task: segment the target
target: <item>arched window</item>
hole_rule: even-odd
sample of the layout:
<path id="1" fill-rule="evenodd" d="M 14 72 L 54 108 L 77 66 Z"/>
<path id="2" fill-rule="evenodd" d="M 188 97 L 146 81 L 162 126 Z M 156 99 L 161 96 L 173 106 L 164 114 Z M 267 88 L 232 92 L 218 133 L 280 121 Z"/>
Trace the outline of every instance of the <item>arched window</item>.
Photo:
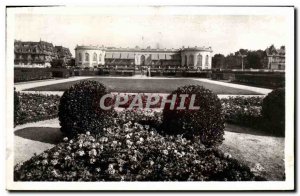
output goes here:
<path id="1" fill-rule="evenodd" d="M 89 54 L 87 53 L 85 53 L 85 61 L 89 61 Z"/>
<path id="2" fill-rule="evenodd" d="M 195 56 L 191 55 L 189 57 L 189 66 L 194 66 L 194 57 Z"/>
<path id="3" fill-rule="evenodd" d="M 82 61 L 82 53 L 77 54 L 79 55 L 79 61 Z"/>
<path id="4" fill-rule="evenodd" d="M 187 59 L 188 61 L 187 55 L 185 55 L 184 64 L 184 66 L 187 66 Z"/>
<path id="5" fill-rule="evenodd" d="M 93 61 L 97 61 L 97 54 L 95 52 L 93 55 Z"/>
<path id="6" fill-rule="evenodd" d="M 208 68 L 209 63 L 208 59 L 209 61 L 209 57 L 210 56 L 206 55 L 205 63 L 205 67 Z"/>
<path id="7" fill-rule="evenodd" d="M 200 54 L 198 54 L 197 59 L 197 67 L 202 67 L 202 55 Z"/>
<path id="8" fill-rule="evenodd" d="M 99 61 L 101 61 L 102 57 L 101 53 L 100 55 L 99 53 Z"/>

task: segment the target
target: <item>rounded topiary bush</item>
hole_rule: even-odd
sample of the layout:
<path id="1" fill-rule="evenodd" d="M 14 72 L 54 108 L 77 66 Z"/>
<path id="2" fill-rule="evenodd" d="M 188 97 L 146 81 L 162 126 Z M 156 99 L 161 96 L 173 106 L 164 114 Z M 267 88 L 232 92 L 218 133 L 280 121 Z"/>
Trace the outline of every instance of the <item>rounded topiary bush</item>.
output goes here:
<path id="1" fill-rule="evenodd" d="M 285 89 L 283 88 L 279 88 L 274 90 L 265 97 L 262 104 L 262 112 L 264 128 L 267 131 L 275 135 L 282 136 L 286 135 L 285 134 Z"/>
<path id="2" fill-rule="evenodd" d="M 224 139 L 223 137 L 224 133 L 224 118 L 222 112 L 222 106 L 220 100 L 217 95 L 201 86 L 197 85 L 189 85 L 181 87 L 174 91 L 170 94 L 168 99 L 171 99 L 172 95 L 177 94 L 177 97 L 174 110 L 170 110 L 170 104 L 165 107 L 163 111 L 163 129 L 164 133 L 174 135 L 181 134 L 185 137 L 189 139 L 200 139 L 203 144 L 209 147 L 221 144 Z M 187 107 L 186 109 L 176 109 L 180 103 L 180 99 L 178 99 L 180 94 L 188 94 L 189 96 L 186 100 L 186 104 L 184 105 L 189 105 L 190 100 L 192 94 L 195 94 L 195 106 L 199 106 L 200 109 L 196 110 L 192 110 Z"/>
<path id="3" fill-rule="evenodd" d="M 98 82 L 86 80 L 78 83 L 72 86 L 66 91 L 64 93 L 60 100 L 59 109 L 58 114 L 62 132 L 70 136 L 76 135 L 78 133 L 82 133 L 88 131 L 92 133 L 96 134 L 102 131 L 104 127 L 110 126 L 112 120 L 113 110 L 102 110 L 100 107 L 100 100 L 103 95 L 107 94 L 107 91 L 104 85 Z"/>

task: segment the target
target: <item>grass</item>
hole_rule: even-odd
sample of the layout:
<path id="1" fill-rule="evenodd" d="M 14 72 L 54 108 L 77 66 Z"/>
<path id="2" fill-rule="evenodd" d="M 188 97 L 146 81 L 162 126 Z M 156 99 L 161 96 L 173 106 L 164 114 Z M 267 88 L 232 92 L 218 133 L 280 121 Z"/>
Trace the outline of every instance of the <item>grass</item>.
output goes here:
<path id="1" fill-rule="evenodd" d="M 217 94 L 232 94 L 237 95 L 235 94 L 244 95 L 258 95 L 258 93 L 252 91 L 240 89 L 233 88 L 215 84 L 189 79 L 136 79 L 114 78 L 102 78 L 98 77 L 88 79 L 98 81 L 102 83 L 107 87 L 110 92 L 138 93 L 169 93 L 181 86 L 194 84 L 192 85 L 201 85 Z M 61 83 L 57 84 L 49 85 L 27 89 L 25 90 L 32 91 L 64 91 L 68 89 L 72 85 L 80 81 L 71 81 L 69 82 Z"/>

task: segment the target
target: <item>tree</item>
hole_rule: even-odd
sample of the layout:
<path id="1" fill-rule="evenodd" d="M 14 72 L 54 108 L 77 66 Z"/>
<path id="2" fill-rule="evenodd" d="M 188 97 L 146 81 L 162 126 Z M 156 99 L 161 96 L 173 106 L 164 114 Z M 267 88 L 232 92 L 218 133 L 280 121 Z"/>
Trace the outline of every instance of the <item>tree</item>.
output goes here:
<path id="1" fill-rule="evenodd" d="M 263 69 L 266 68 L 267 64 L 267 59 L 266 54 L 265 52 L 261 50 L 256 50 L 258 51 L 250 51 L 247 56 L 246 59 L 248 63 L 247 68 L 259 69 Z"/>
<path id="2" fill-rule="evenodd" d="M 221 68 L 225 68 L 225 56 L 222 54 L 215 54 L 212 58 L 212 68 L 220 69 Z"/>
<path id="3" fill-rule="evenodd" d="M 64 62 L 62 59 L 52 59 L 51 64 L 50 62 L 51 66 L 51 67 L 55 68 L 59 68 L 63 67 L 65 63 Z"/>

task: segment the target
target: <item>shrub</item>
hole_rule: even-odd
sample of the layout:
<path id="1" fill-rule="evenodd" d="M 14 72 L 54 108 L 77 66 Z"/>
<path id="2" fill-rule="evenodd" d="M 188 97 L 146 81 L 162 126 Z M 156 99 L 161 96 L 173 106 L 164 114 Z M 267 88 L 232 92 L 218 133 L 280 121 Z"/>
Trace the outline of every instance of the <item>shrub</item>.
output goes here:
<path id="1" fill-rule="evenodd" d="M 58 112 L 58 108 L 60 97 L 61 96 L 55 95 L 45 95 L 39 94 L 23 93 L 15 92 L 15 98 L 14 121 L 15 125 L 18 125 L 26 123 L 39 121 L 41 120 L 45 120 L 57 117 Z M 17 107 L 18 103 L 16 102 L 19 102 L 19 108 Z"/>
<path id="2" fill-rule="evenodd" d="M 53 77 L 66 78 L 70 77 L 71 73 L 70 75 L 71 71 L 70 70 L 62 68 L 61 69 L 59 68 L 55 68 L 57 69 L 53 69 L 52 74 Z"/>
<path id="3" fill-rule="evenodd" d="M 111 121 L 111 117 L 113 114 L 113 110 L 105 110 L 105 111 L 100 108 L 100 100 L 103 95 L 107 94 L 107 91 L 104 85 L 96 81 L 91 81 L 88 80 L 77 83 L 66 90 L 60 100 L 59 108 L 59 112 L 58 114 L 62 132 L 67 134 L 71 136 L 83 131 L 87 131 L 91 130 L 93 133 L 97 133 L 101 131 Z"/>
<path id="4" fill-rule="evenodd" d="M 20 113 L 21 113 L 20 102 L 19 96 L 14 87 L 14 125 L 15 127 L 18 123 L 19 125 Z"/>
<path id="5" fill-rule="evenodd" d="M 263 98 L 259 97 L 228 97 L 230 98 L 225 98 L 221 99 L 222 106 L 223 110 L 223 112 L 226 122 L 232 123 L 240 125 L 247 126 L 255 128 L 259 128 L 260 127 L 261 119 L 261 110 L 262 102 Z"/>
<path id="6" fill-rule="evenodd" d="M 193 142 L 181 137 L 176 137 L 170 136 L 164 137 L 151 128 L 135 123 L 128 122 L 124 124 L 116 124 L 103 131 L 102 136 L 95 137 L 89 133 L 80 134 L 72 139 L 64 138 L 64 142 L 45 152 L 40 155 L 33 157 L 25 163 L 16 166 L 14 172 L 14 180 L 17 181 L 203 181 L 218 180 L 222 181 L 227 180 L 257 180 L 258 178 L 251 172 L 249 167 L 245 166 L 226 156 L 216 149 L 207 149 L 199 142 Z"/>
<path id="7" fill-rule="evenodd" d="M 268 131 L 273 134 L 280 136 L 284 136 L 285 134 L 285 89 L 283 88 L 279 88 L 274 90 L 265 97 L 263 101 L 262 108 L 262 114 L 264 122 L 265 128 Z"/>
<path id="8" fill-rule="evenodd" d="M 14 82 L 22 82 L 36 80 L 41 80 L 48 79 L 52 78 L 52 74 L 51 69 L 47 68 L 14 68 Z"/>
<path id="9" fill-rule="evenodd" d="M 171 93 L 170 98 L 173 94 L 177 94 L 177 98 L 180 94 L 196 95 L 195 101 L 195 105 L 201 108 L 198 110 L 191 110 L 187 109 L 181 110 L 172 110 L 167 106 L 163 111 L 163 128 L 165 133 L 170 134 L 183 134 L 185 138 L 192 139 L 196 137 L 194 136 L 199 136 L 202 143 L 209 147 L 220 144 L 223 140 L 224 130 L 224 118 L 222 114 L 222 106 L 220 101 L 216 94 L 213 93 L 209 90 L 201 86 L 197 85 L 191 85 L 187 86 L 181 87 Z M 179 99 L 176 100 L 175 109 L 179 104 Z"/>

